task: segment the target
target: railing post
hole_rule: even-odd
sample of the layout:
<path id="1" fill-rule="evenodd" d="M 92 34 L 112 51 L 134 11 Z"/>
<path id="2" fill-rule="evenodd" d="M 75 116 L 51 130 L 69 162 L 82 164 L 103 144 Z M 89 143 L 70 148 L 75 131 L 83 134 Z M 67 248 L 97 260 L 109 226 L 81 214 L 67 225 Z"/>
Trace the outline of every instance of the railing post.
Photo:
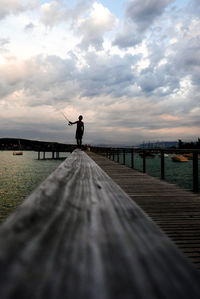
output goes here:
<path id="1" fill-rule="evenodd" d="M 164 180 L 165 178 L 165 165 L 164 156 L 164 152 L 165 151 L 161 150 L 161 179 Z"/>
<path id="2" fill-rule="evenodd" d="M 143 152 L 143 173 L 146 173 L 146 157 L 144 149 Z"/>
<path id="3" fill-rule="evenodd" d="M 193 190 L 194 192 L 198 192 L 199 188 L 198 187 L 198 152 L 194 151 L 193 154 Z"/>
<path id="4" fill-rule="evenodd" d="M 119 151 L 121 150 L 117 149 L 117 161 L 119 164 Z"/>
<path id="5" fill-rule="evenodd" d="M 109 149 L 109 159 L 111 159 L 111 153 L 112 149 L 110 147 Z"/>
<path id="6" fill-rule="evenodd" d="M 123 149 L 123 164 L 125 165 L 126 160 L 125 153 L 125 149 Z"/>
<path id="7" fill-rule="evenodd" d="M 131 168 L 134 168 L 134 151 L 135 150 L 131 149 Z"/>
<path id="8" fill-rule="evenodd" d="M 45 160 L 45 150 L 43 153 L 43 160 Z"/>
<path id="9" fill-rule="evenodd" d="M 113 147 L 112 157 L 113 155 L 113 162 L 115 158 L 115 149 Z"/>
<path id="10" fill-rule="evenodd" d="M 38 160 L 40 160 L 40 151 L 38 151 Z"/>

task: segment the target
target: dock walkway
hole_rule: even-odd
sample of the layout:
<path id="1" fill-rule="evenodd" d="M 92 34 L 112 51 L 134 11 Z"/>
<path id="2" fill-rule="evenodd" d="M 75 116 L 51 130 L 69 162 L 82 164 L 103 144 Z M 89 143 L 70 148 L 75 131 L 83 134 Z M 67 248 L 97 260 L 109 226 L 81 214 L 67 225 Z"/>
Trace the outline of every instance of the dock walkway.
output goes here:
<path id="1" fill-rule="evenodd" d="M 200 269 L 200 196 L 189 191 L 183 189 L 176 185 L 163 181 L 110 160 L 107 158 L 89 151 L 89 156 L 121 187 L 159 226 L 176 244 L 195 265 Z"/>

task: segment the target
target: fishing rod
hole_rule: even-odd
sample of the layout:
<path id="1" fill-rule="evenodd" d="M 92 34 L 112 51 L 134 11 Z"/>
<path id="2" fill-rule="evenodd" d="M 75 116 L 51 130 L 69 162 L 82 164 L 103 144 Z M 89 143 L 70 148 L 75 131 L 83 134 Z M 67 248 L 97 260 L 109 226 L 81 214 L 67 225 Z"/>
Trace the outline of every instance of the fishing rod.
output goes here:
<path id="1" fill-rule="evenodd" d="M 66 116 L 61 110 L 60 112 L 69 123 L 69 120 Z"/>
<path id="2" fill-rule="evenodd" d="M 68 122 L 68 125 L 71 125 L 69 120 L 66 116 L 61 110 L 60 112 Z"/>
<path id="3" fill-rule="evenodd" d="M 64 113 L 64 112 L 59 109 L 55 107 L 55 108 L 57 111 L 58 112 L 61 114 L 62 114 L 62 115 L 68 123 L 69 126 L 70 124 L 71 126 L 70 121 Z"/>

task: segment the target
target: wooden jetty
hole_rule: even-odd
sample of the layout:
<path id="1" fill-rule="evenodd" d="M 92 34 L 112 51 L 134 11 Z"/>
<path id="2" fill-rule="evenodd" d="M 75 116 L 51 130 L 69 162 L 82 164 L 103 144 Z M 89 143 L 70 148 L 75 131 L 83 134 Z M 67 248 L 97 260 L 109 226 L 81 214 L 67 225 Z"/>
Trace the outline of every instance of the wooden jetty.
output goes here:
<path id="1" fill-rule="evenodd" d="M 162 229 L 176 244 L 196 266 L 196 267 L 200 269 L 200 194 L 196 194 L 183 189 L 178 186 L 153 177 L 125 166 L 93 153 L 89 153 L 92 159 L 130 196 Z"/>
<path id="2" fill-rule="evenodd" d="M 51 153 L 51 158 L 54 159 L 60 159 L 60 153 L 64 153 L 62 152 L 69 153 L 69 152 L 71 153 L 76 149 L 76 145 L 68 145 L 62 146 L 57 144 L 50 147 L 48 146 L 44 147 L 41 147 L 34 150 L 36 151 L 38 156 L 38 160 L 42 159 L 45 160 L 46 158 L 46 153 Z M 42 158 L 41 156 L 42 153 Z"/>
<path id="3" fill-rule="evenodd" d="M 77 149 L 49 176 L 0 227 L 0 299 L 7 299 L 67 299 L 169 299 L 200 299 L 200 273 L 167 236 L 136 203 L 132 198 L 136 199 L 141 198 L 145 187 L 137 186 L 133 179 L 132 185 L 135 185 L 135 191 L 129 197 L 106 173 L 103 168 L 122 184 L 122 182 L 129 193 L 129 187 L 126 183 L 129 169 L 92 153 L 87 154 Z M 137 174 L 130 169 L 137 181 L 141 180 L 145 186 L 147 176 Z M 162 194 L 164 190 L 158 189 L 156 195 Z M 116 175 L 119 170 L 122 178 Z"/>

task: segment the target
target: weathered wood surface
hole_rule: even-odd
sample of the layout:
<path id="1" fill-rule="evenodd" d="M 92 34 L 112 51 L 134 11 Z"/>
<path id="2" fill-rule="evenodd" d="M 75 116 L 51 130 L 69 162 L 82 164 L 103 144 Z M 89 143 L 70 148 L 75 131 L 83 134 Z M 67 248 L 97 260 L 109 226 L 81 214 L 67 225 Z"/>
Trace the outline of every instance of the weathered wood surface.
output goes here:
<path id="1" fill-rule="evenodd" d="M 176 244 L 195 265 L 198 268 L 200 268 L 200 195 L 184 190 L 176 185 L 165 182 L 132 169 L 114 162 L 94 153 L 90 153 L 90 155 L 115 182 L 120 185 L 125 192 L 149 215 Z"/>
<path id="2" fill-rule="evenodd" d="M 7 299 L 67 299 L 158 299 L 195 299 L 200 298 L 200 273 L 181 253 L 168 238 L 118 185 L 91 159 L 83 151 L 75 151 L 61 165 L 23 204 L 0 228 L 0 299 Z"/>

